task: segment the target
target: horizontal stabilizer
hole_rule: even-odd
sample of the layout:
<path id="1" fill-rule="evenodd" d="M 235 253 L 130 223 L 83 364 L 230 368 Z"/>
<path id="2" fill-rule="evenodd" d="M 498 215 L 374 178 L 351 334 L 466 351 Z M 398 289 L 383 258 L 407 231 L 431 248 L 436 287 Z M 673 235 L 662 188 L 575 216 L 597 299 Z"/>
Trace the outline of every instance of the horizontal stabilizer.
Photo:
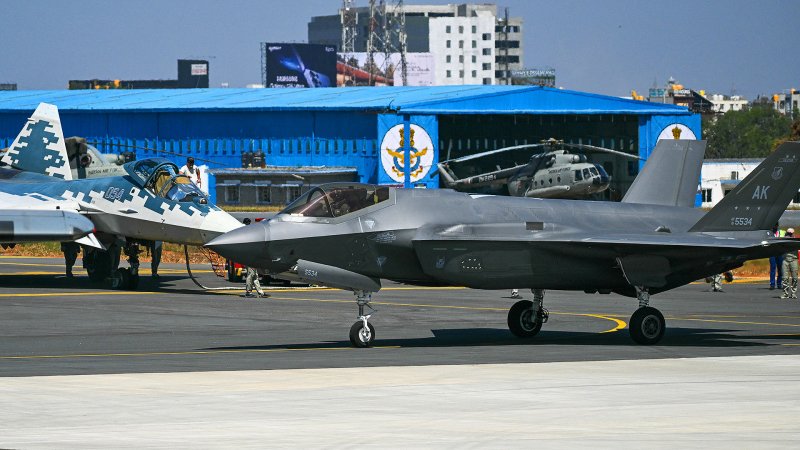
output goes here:
<path id="1" fill-rule="evenodd" d="M 787 142 L 782 144 L 690 229 L 691 232 L 769 230 L 775 225 L 800 188 L 800 142 Z"/>
<path id="2" fill-rule="evenodd" d="M 655 146 L 642 171 L 636 178 L 621 202 L 673 206 L 690 207 L 694 206 L 706 145 L 706 141 L 698 140 L 684 140 L 662 139 Z"/>
<path id="3" fill-rule="evenodd" d="M 40 102 L 40 104 L 2 158 L 2 162 L 18 170 L 42 174 L 61 179 L 69 180 L 73 179 L 69 163 L 58 110 L 55 105 Z"/>

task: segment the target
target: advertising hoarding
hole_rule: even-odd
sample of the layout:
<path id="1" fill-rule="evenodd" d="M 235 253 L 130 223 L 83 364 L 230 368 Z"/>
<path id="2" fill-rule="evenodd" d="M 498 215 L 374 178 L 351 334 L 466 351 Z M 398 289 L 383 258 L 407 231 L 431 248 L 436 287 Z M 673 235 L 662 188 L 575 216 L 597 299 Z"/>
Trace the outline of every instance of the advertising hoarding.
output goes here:
<path id="1" fill-rule="evenodd" d="M 365 51 L 346 54 L 339 54 L 339 64 L 337 64 L 337 86 L 369 86 L 369 66 L 367 62 L 368 55 Z M 435 78 L 434 59 L 432 53 L 406 53 L 407 86 L 433 86 Z M 373 73 L 374 85 L 383 86 L 402 86 L 402 74 L 400 68 L 400 53 L 390 53 L 388 64 L 386 62 L 386 55 L 382 53 L 374 53 L 374 60 L 375 69 Z"/>
<path id="2" fill-rule="evenodd" d="M 336 78 L 336 46 L 326 45 L 286 43 L 265 43 L 264 59 L 266 78 L 265 87 L 334 87 Z"/>

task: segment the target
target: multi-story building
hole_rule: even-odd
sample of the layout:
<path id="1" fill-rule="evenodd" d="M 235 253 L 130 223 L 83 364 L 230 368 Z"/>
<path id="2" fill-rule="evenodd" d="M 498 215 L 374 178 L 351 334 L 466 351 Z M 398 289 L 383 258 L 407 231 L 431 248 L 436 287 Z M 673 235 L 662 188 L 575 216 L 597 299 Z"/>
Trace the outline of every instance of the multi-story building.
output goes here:
<path id="1" fill-rule="evenodd" d="M 686 88 L 677 82 L 674 78 L 670 77 L 667 84 L 664 88 L 652 87 L 649 91 L 648 101 L 658 103 L 672 104 L 685 107 L 693 112 L 703 114 L 711 114 L 713 106 L 711 102 L 704 96 L 704 92 Z"/>
<path id="2" fill-rule="evenodd" d="M 781 94 L 775 94 L 772 99 L 774 108 L 780 113 L 790 115 L 797 114 L 800 109 L 800 91 L 793 89 L 791 89 Z"/>
<path id="3" fill-rule="evenodd" d="M 711 108 L 713 112 L 723 114 L 729 111 L 740 111 L 746 108 L 750 104 L 747 100 L 740 96 L 735 95 L 733 96 L 727 96 L 720 94 L 713 94 L 705 96 L 712 104 Z M 700 94 L 703 94 L 702 90 Z"/>
<path id="4" fill-rule="evenodd" d="M 523 69 L 522 18 L 498 17 L 496 5 L 489 4 L 405 5 L 404 10 L 408 53 L 432 53 L 436 85 L 483 84 L 511 84 L 511 71 Z M 342 25 L 340 15 L 312 17 L 308 25 L 308 43 L 331 45 L 341 45 Z M 357 31 L 354 41 L 354 52 L 366 52 L 369 33 L 369 7 L 355 8 Z M 392 48 L 399 48 L 399 43 L 392 41 Z"/>

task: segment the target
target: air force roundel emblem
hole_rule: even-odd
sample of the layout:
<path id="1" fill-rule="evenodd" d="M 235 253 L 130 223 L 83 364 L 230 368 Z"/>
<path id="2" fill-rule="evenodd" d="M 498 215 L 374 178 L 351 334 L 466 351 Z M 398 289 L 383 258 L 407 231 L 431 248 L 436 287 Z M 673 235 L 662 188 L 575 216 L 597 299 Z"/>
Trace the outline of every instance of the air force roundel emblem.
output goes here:
<path id="1" fill-rule="evenodd" d="M 406 165 L 410 168 L 410 182 L 417 182 L 428 174 L 433 164 L 434 152 L 433 142 L 426 130 L 418 125 L 411 123 L 410 136 L 410 157 L 408 162 L 405 161 L 404 148 L 403 124 L 398 124 L 389 129 L 383 137 L 380 148 L 381 163 L 384 170 L 392 180 L 403 183 Z"/>

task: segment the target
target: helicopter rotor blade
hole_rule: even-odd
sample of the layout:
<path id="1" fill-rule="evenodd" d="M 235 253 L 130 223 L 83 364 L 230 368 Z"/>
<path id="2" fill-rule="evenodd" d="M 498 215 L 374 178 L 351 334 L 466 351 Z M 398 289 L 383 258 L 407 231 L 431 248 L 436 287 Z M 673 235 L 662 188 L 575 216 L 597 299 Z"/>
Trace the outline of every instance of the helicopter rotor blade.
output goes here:
<path id="1" fill-rule="evenodd" d="M 122 148 L 130 148 L 146 150 L 155 152 L 184 157 L 187 155 L 179 152 L 157 149 L 152 148 L 133 145 L 120 144 L 114 143 L 92 142 L 88 142 L 86 143 L 96 147 L 99 145 L 109 148 L 117 147 Z M 226 165 L 224 164 L 213 160 L 196 157 L 194 157 L 195 160 L 211 164 L 222 165 Z"/>
<path id="2" fill-rule="evenodd" d="M 584 150 L 588 150 L 601 152 L 608 153 L 633 159 L 642 160 L 639 156 L 624 152 L 601 147 L 594 146 L 586 144 L 572 144 L 566 143 L 562 145 Z"/>
<path id="3" fill-rule="evenodd" d="M 529 148 L 539 148 L 544 146 L 547 144 L 543 144 L 529 144 L 507 147 L 488 151 L 462 157 L 444 161 L 442 163 L 461 162 L 479 158 L 490 155 L 504 152 L 514 150 Z"/>

